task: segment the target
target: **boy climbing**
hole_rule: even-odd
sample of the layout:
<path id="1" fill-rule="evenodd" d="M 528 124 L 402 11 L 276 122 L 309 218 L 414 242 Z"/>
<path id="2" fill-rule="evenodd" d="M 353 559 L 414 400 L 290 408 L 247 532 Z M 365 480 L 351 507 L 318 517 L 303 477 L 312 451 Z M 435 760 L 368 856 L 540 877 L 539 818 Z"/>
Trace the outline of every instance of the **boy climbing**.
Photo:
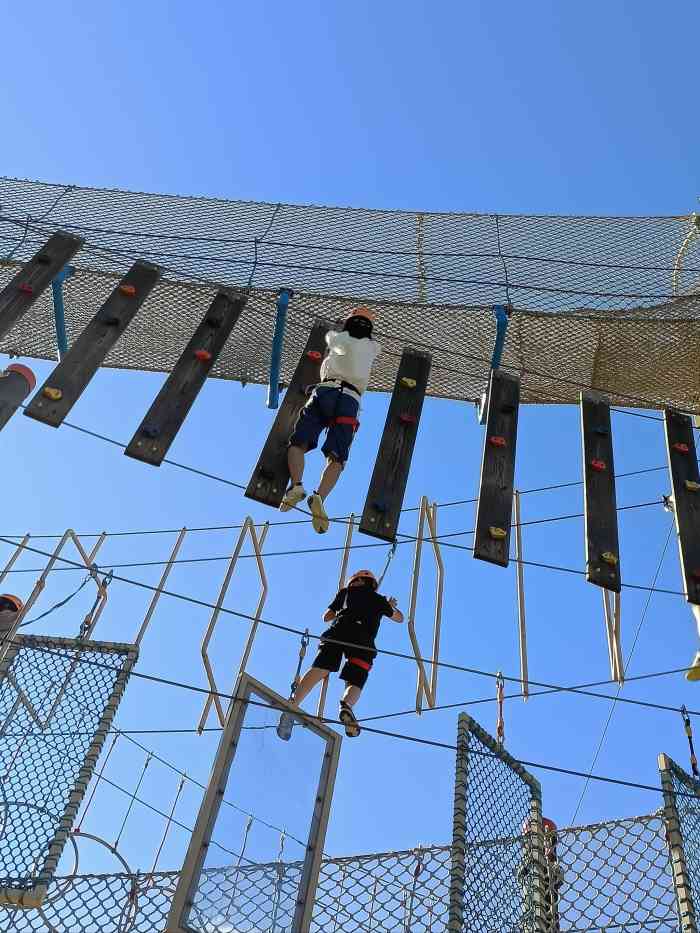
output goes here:
<path id="1" fill-rule="evenodd" d="M 359 426 L 358 416 L 361 397 L 369 384 L 372 367 L 381 351 L 379 343 L 372 339 L 373 315 L 367 308 L 355 308 L 347 316 L 342 331 L 329 331 L 326 336 L 328 352 L 321 366 L 321 382 L 315 386 L 309 400 L 301 412 L 289 441 L 288 462 L 290 485 L 280 504 L 280 511 L 288 511 L 297 506 L 307 495 L 302 483 L 306 453 L 315 449 L 322 431 L 327 428 L 327 436 L 322 448 L 327 461 L 318 486 L 308 498 L 314 530 L 324 534 L 329 528 L 329 520 L 323 503 L 336 484 L 347 460 L 354 434 Z"/>
<path id="2" fill-rule="evenodd" d="M 352 709 L 358 701 L 376 656 L 375 641 L 383 616 L 399 623 L 403 622 L 403 613 L 397 609 L 396 598 L 386 598 L 377 592 L 378 582 L 371 570 L 361 570 L 352 575 L 346 587 L 340 590 L 323 615 L 323 621 L 331 624 L 321 637 L 318 653 L 311 667 L 300 680 L 291 698 L 292 703 L 299 705 L 316 685 L 331 672 L 338 671 L 344 654 L 346 661 L 339 676 L 347 685 L 340 703 L 339 718 L 344 725 L 347 737 L 356 737 L 361 731 Z M 277 728 L 278 736 L 286 741 L 290 738 L 294 720 L 290 713 L 283 712 Z"/>

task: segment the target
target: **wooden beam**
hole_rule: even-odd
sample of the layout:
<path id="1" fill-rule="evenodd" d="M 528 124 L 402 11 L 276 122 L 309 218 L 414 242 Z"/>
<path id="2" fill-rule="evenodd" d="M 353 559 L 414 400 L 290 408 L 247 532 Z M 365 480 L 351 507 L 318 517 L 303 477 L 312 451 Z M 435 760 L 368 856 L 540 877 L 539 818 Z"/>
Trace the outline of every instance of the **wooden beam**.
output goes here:
<path id="1" fill-rule="evenodd" d="M 589 582 L 617 593 L 621 592 L 621 577 L 612 432 L 609 399 L 599 393 L 591 391 L 580 392 L 580 405 L 582 430 L 586 558 L 586 577 Z"/>
<path id="2" fill-rule="evenodd" d="M 308 400 L 309 389 L 320 381 L 320 366 L 326 348 L 325 337 L 329 326 L 320 322 L 313 325 L 305 348 L 278 411 L 262 451 L 245 492 L 245 496 L 275 508 L 279 507 L 289 480 L 287 457 L 288 440 L 292 433 L 300 412 Z"/>
<path id="3" fill-rule="evenodd" d="M 246 303 L 245 295 L 223 288 L 219 291 L 125 450 L 127 456 L 155 466 L 160 466 L 186 418 L 211 369 L 226 343 Z"/>
<path id="4" fill-rule="evenodd" d="M 391 542 L 395 540 L 430 371 L 432 356 L 426 352 L 407 349 L 402 354 L 383 432 L 359 527 L 360 532 Z"/>
<path id="5" fill-rule="evenodd" d="M 3 338 L 41 295 L 64 266 L 75 254 L 84 243 L 84 239 L 62 232 L 57 232 L 52 235 L 45 244 L 16 274 L 0 293 L 0 338 Z"/>
<path id="6" fill-rule="evenodd" d="M 666 444 L 674 505 L 674 509 L 686 599 L 693 604 L 700 605 L 700 479 L 691 417 L 667 408 L 664 413 Z"/>
<path id="7" fill-rule="evenodd" d="M 519 378 L 515 375 L 496 369 L 491 374 L 482 462 L 473 556 L 478 559 L 504 566 L 508 566 L 512 517 L 513 496 L 520 386 Z"/>
<path id="8" fill-rule="evenodd" d="M 90 382 L 107 355 L 122 335 L 160 278 L 160 269 L 156 266 L 142 262 L 136 262 L 118 284 L 97 313 L 47 379 L 24 412 L 27 416 L 54 427 L 59 427 Z"/>

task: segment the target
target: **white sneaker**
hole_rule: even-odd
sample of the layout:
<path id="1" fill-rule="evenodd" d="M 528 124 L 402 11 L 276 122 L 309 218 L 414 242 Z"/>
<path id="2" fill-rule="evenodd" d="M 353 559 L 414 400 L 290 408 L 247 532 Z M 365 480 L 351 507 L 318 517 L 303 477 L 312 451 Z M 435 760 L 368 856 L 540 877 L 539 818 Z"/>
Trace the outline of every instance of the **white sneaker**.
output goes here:
<path id="1" fill-rule="evenodd" d="M 302 484 L 299 483 L 294 485 L 287 490 L 280 504 L 279 509 L 282 513 L 293 509 L 307 496 Z"/>
<path id="2" fill-rule="evenodd" d="M 315 492 L 308 498 L 307 503 L 312 515 L 312 523 L 315 531 L 321 534 L 326 533 L 329 528 L 329 519 L 324 506 L 323 500 L 318 493 Z"/>

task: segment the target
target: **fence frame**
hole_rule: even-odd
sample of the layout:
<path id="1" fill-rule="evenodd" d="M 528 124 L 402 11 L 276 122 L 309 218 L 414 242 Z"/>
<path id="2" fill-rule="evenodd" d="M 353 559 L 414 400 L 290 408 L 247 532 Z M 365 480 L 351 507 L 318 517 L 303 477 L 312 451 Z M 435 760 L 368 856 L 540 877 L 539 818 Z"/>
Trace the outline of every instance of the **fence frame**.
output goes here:
<path id="1" fill-rule="evenodd" d="M 229 709 L 205 795 L 201 805 L 179 878 L 166 924 L 166 933 L 198 933 L 188 923 L 196 892 L 204 867 L 204 863 L 238 745 L 250 698 L 255 695 L 281 712 L 286 711 L 326 742 L 297 897 L 292 929 L 297 933 L 308 933 L 315 905 L 315 898 L 342 739 L 338 733 L 315 718 L 303 712 L 245 671 L 239 674 L 234 696 Z"/>
<path id="2" fill-rule="evenodd" d="M 700 785 L 695 781 L 666 754 L 662 752 L 658 757 L 658 762 L 664 803 L 663 814 L 669 851 L 669 856 L 677 902 L 678 916 L 681 933 L 698 933 L 697 917 L 685 855 L 685 848 L 680 816 L 676 802 L 676 793 L 673 786 L 674 775 L 692 794 L 700 795 Z"/>

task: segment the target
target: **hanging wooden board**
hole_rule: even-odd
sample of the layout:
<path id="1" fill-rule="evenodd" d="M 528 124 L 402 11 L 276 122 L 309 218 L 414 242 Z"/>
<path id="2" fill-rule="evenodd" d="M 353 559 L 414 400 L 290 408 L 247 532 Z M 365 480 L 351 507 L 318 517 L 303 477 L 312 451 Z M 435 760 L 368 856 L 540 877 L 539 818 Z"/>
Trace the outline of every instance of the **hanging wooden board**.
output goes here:
<path id="1" fill-rule="evenodd" d="M 300 412 L 308 400 L 310 388 L 319 383 L 321 362 L 326 349 L 325 337 L 330 327 L 324 323 L 316 323 L 312 328 L 307 343 L 276 416 L 262 451 L 245 492 L 245 496 L 278 509 L 288 484 L 289 478 L 287 458 L 288 441 L 291 436 Z"/>
<path id="2" fill-rule="evenodd" d="M 84 239 L 62 232 L 57 232 L 51 236 L 43 247 L 21 268 L 0 293 L 0 339 L 7 335 L 11 329 L 41 295 L 64 266 L 75 254 L 84 243 Z"/>
<path id="3" fill-rule="evenodd" d="M 401 358 L 377 457 L 359 527 L 360 532 L 391 542 L 395 540 L 430 371 L 432 356 L 427 352 L 405 349 Z"/>
<path id="4" fill-rule="evenodd" d="M 125 450 L 127 456 L 155 466 L 160 466 L 186 418 L 210 371 L 226 343 L 246 303 L 246 296 L 222 287 L 214 299 L 198 327 Z"/>
<path id="5" fill-rule="evenodd" d="M 59 427 L 90 382 L 110 351 L 122 335 L 160 278 L 160 270 L 157 266 L 137 261 L 126 274 L 44 383 L 23 414 L 54 427 Z"/>
<path id="6" fill-rule="evenodd" d="M 510 543 L 520 386 L 519 377 L 497 369 L 492 371 L 488 396 L 488 409 L 484 442 L 473 554 L 474 558 L 508 567 Z"/>
<path id="7" fill-rule="evenodd" d="M 666 443 L 680 555 L 686 599 L 693 604 L 700 605 L 700 479 L 691 417 L 671 409 L 666 409 L 664 413 Z"/>
<path id="8" fill-rule="evenodd" d="M 618 593 L 621 591 L 621 577 L 612 432 L 609 399 L 597 392 L 587 391 L 580 393 L 580 405 L 582 430 L 586 557 L 586 575 L 588 582 Z"/>

